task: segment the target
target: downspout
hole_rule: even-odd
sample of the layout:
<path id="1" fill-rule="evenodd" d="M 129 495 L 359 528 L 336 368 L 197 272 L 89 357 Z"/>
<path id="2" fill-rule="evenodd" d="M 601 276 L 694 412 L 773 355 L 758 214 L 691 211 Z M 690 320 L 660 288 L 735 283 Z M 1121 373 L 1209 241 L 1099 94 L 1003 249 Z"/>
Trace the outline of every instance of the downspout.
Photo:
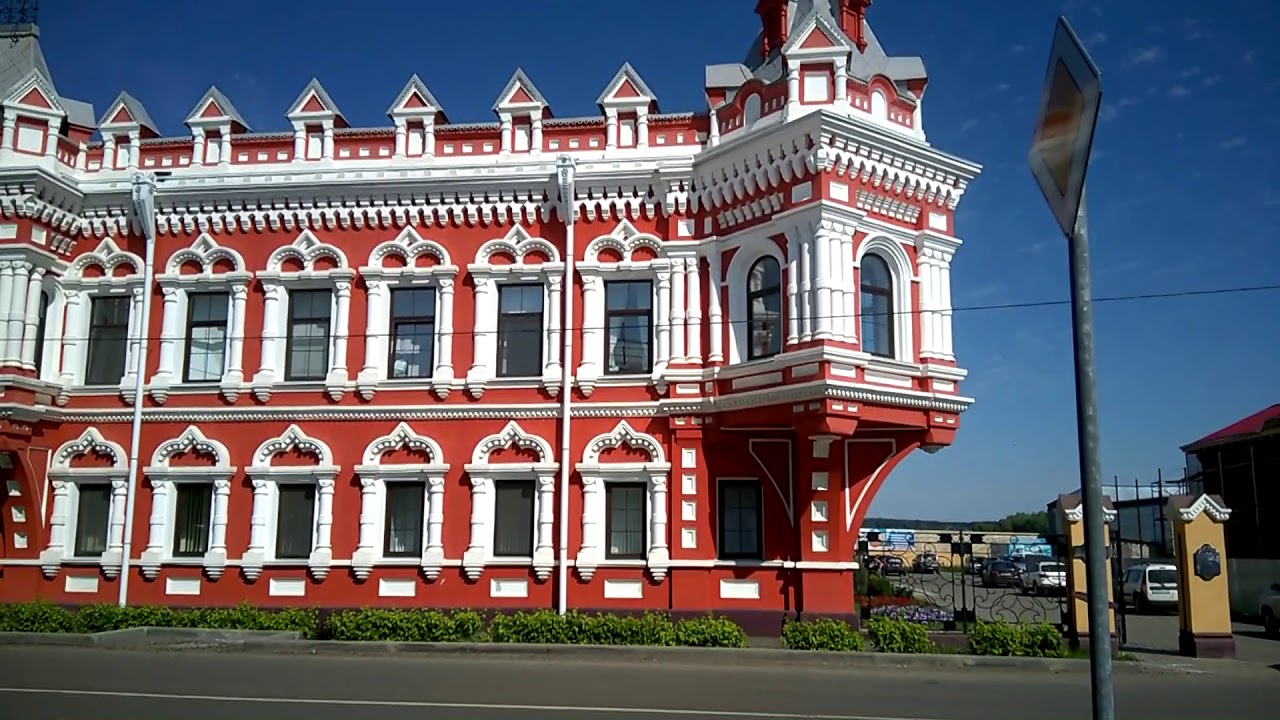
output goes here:
<path id="1" fill-rule="evenodd" d="M 571 453 L 571 428 L 573 321 L 573 300 L 575 288 L 574 271 L 575 245 L 574 241 L 575 185 L 574 179 L 576 163 L 570 156 L 562 154 L 557 159 L 556 165 L 561 204 L 559 210 L 565 223 L 564 304 L 561 330 L 563 341 L 561 385 L 561 422 L 560 481 L 558 491 L 559 508 L 558 575 L 558 596 L 557 609 L 562 616 L 568 609 L 568 594 L 569 494 L 572 463 Z"/>

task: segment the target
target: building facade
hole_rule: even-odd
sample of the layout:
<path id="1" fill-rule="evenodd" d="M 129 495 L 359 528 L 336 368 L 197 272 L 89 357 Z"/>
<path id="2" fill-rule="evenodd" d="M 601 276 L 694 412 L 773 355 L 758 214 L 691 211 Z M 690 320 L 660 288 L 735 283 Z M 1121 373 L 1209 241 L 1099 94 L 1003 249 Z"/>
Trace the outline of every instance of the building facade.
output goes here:
<path id="1" fill-rule="evenodd" d="M 746 622 L 798 611 L 839 616 L 853 612 L 854 552 L 860 524 L 877 490 L 906 455 L 949 445 L 967 405 L 953 351 L 949 266 L 957 247 L 953 211 L 979 167 L 930 147 L 921 128 L 926 71 L 919 57 L 887 57 L 865 20 L 867 0 L 760 0 L 761 33 L 747 61 L 706 68 L 706 110 L 666 113 L 636 70 L 625 64 L 599 94 L 597 117 L 558 118 L 528 75 L 518 70 L 496 99 L 496 123 L 455 124 L 416 75 L 391 102 L 389 127 L 353 128 L 318 80 L 310 81 L 286 112 L 292 132 L 254 133 L 226 95 L 212 87 L 193 105 L 183 137 L 163 137 L 139 100 L 123 92 L 95 122 L 93 108 L 57 93 L 32 28 L 7 28 L 0 172 L 0 447 L 5 453 L 0 600 L 45 597 L 62 603 L 113 602 L 126 572 L 129 603 L 523 608 L 556 606 L 561 586 L 571 609 L 723 611 Z M 137 173 L 157 172 L 153 284 L 144 283 L 145 235 L 129 194 Z M 140 371 L 143 390 L 136 491 L 129 493 L 132 405 Z M 559 158 L 573 161 L 571 177 L 557 175 Z"/>

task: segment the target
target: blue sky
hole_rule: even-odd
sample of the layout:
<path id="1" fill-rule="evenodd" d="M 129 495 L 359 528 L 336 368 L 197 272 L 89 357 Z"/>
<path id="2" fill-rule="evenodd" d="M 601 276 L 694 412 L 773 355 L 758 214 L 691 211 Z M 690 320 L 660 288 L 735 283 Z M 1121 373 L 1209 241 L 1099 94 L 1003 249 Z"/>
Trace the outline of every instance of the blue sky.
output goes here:
<path id="1" fill-rule="evenodd" d="M 965 244 L 953 265 L 954 336 L 961 363 L 972 371 L 964 392 L 977 398 L 952 449 L 904 461 L 875 502 L 871 515 L 974 520 L 1039 508 L 1058 493 L 1078 486 L 1069 309 L 1065 306 L 996 310 L 963 308 L 1067 299 L 1066 247 L 1024 163 L 1055 17 L 1065 11 L 1103 71 L 1105 95 L 1089 183 L 1095 298 L 1264 285 L 1280 282 L 1276 224 L 1280 197 L 1276 137 L 1280 127 L 1280 55 L 1267 31 L 1280 26 L 1280 3 L 1239 0 L 1127 0 L 1123 2 L 880 0 L 868 16 L 888 53 L 923 55 L 932 79 L 924 103 L 925 128 L 932 145 L 982 163 L 986 170 L 962 200 L 956 227 Z M 211 82 L 225 91 L 256 130 L 285 129 L 284 111 L 312 75 L 318 76 L 354 126 L 385 125 L 385 110 L 411 73 L 419 72 L 455 122 L 490 120 L 493 101 L 517 65 L 524 68 L 561 116 L 594 114 L 594 99 L 624 60 L 633 63 L 668 111 L 703 109 L 702 74 L 705 64 L 741 60 L 757 29 L 753 0 L 649 0 L 641 6 L 592 0 L 548 2 L 420 3 L 403 0 L 273 0 L 229 11 L 196 3 L 114 0 L 108 13 L 97 0 L 45 0 L 41 5 L 42 43 L 60 92 L 105 107 L 122 88 L 139 97 L 166 134 L 183 133 L 182 119 Z M 1129 481 L 1181 473 L 1179 446 L 1276 401 L 1280 395 L 1280 291 L 1102 303 L 1095 306 L 1104 474 Z"/>

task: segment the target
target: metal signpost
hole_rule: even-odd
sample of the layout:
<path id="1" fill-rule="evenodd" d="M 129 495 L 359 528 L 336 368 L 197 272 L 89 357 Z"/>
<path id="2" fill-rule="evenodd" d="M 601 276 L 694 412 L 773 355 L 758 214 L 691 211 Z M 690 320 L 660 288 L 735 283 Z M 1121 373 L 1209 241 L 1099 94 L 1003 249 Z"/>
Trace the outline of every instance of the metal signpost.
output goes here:
<path id="1" fill-rule="evenodd" d="M 1097 720 L 1115 720 L 1109 612 L 1109 582 L 1106 566 L 1107 546 L 1100 461 L 1085 188 L 1085 177 L 1102 95 L 1101 74 L 1065 18 L 1058 18 L 1028 163 L 1061 229 L 1068 238 L 1078 434 L 1078 446 L 1084 514 L 1086 577 L 1087 582 L 1093 717 Z"/>

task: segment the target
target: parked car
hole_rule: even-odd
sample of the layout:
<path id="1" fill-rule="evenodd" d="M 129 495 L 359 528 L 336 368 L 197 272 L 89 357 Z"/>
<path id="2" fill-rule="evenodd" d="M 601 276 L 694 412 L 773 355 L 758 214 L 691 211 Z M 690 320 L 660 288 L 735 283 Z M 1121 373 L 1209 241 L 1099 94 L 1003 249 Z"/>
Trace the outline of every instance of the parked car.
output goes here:
<path id="1" fill-rule="evenodd" d="M 1065 592 L 1066 586 L 1066 569 L 1064 564 L 1056 561 L 1042 561 L 1034 565 L 1032 569 L 1024 570 L 1020 575 L 1020 586 L 1023 594 L 1059 594 Z"/>
<path id="2" fill-rule="evenodd" d="M 912 564 L 912 572 L 919 574 L 933 574 L 939 572 L 939 562 L 937 556 L 932 553 L 923 553 L 914 557 Z"/>
<path id="3" fill-rule="evenodd" d="M 1176 608 L 1179 599 L 1177 581 L 1177 568 L 1172 564 L 1141 564 L 1129 568 L 1123 577 L 1122 584 L 1123 598 L 1129 602 L 1131 608 L 1140 613 L 1156 609 Z"/>
<path id="4" fill-rule="evenodd" d="M 981 575 L 987 560 L 986 558 L 974 557 L 970 557 L 964 566 L 964 574 L 969 575 Z"/>
<path id="5" fill-rule="evenodd" d="M 873 561 L 874 564 L 869 563 L 869 569 L 878 574 L 886 576 L 894 575 L 907 576 L 907 567 L 902 558 L 890 555 L 888 556 L 876 556 Z"/>
<path id="6" fill-rule="evenodd" d="M 1280 637 L 1280 583 L 1274 583 L 1260 596 L 1260 613 L 1266 634 L 1271 637 Z"/>
<path id="7" fill-rule="evenodd" d="M 1018 587 L 1020 582 L 1020 571 L 1016 564 L 1007 560 L 992 560 L 985 566 L 981 579 L 982 586 L 987 588 Z"/>

